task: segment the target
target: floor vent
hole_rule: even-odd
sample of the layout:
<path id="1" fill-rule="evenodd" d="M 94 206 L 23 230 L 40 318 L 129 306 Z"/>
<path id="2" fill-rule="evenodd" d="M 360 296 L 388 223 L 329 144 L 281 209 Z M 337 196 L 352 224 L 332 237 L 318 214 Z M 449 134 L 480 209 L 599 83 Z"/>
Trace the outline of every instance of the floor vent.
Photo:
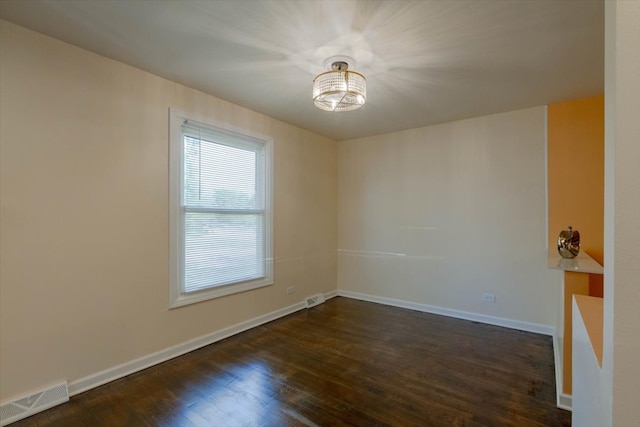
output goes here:
<path id="1" fill-rule="evenodd" d="M 9 402 L 0 406 L 0 426 L 4 426 L 50 408 L 57 405 L 68 401 L 69 397 L 67 383 L 63 382 L 52 386 L 46 389 Z"/>
<path id="2" fill-rule="evenodd" d="M 310 308 L 325 302 L 325 298 L 323 294 L 319 294 L 308 297 L 307 296 L 306 303 L 306 308 Z"/>

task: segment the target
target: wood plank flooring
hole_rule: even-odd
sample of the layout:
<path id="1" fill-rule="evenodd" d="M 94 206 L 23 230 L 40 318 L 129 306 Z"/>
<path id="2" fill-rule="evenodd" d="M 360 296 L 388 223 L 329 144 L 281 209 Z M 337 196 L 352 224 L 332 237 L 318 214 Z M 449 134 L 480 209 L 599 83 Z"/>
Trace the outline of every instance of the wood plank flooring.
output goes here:
<path id="1" fill-rule="evenodd" d="M 19 426 L 327 426 L 571 426 L 570 413 L 556 408 L 552 341 L 550 337 L 350 299 L 337 297 L 311 309 L 301 311 L 74 397 L 67 403 L 13 424 Z"/>

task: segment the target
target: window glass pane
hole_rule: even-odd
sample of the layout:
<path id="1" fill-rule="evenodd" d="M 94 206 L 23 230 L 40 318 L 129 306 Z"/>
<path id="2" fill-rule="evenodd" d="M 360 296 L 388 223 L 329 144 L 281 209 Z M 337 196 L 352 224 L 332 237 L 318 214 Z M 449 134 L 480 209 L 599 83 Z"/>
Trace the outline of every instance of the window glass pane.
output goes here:
<path id="1" fill-rule="evenodd" d="M 260 191 L 260 187 L 256 185 L 257 162 L 261 159 L 258 152 L 215 143 L 207 140 L 184 136 L 184 202 L 186 206 L 195 206 L 219 209 L 262 209 L 263 198 L 261 194 L 256 194 L 256 190 Z"/>
<path id="2" fill-rule="evenodd" d="M 265 240 L 264 214 L 234 214 L 185 212 L 185 256 L 184 261 L 185 278 L 184 291 L 192 291 L 208 287 L 221 285 L 265 277 L 264 238 Z"/>

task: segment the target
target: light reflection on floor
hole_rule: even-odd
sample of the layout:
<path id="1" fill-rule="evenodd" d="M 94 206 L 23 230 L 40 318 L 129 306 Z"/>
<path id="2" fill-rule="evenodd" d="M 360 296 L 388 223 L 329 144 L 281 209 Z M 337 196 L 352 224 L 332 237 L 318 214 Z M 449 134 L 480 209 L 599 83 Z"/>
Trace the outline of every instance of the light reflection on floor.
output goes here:
<path id="1" fill-rule="evenodd" d="M 187 419 L 197 426 L 207 426 L 222 425 L 222 419 L 225 426 L 248 426 L 273 425 L 279 421 L 283 421 L 280 415 L 286 414 L 295 419 L 304 425 L 316 425 L 293 411 L 282 412 L 278 397 L 279 391 L 277 385 L 272 382 L 268 365 L 265 361 L 252 360 L 240 365 L 236 365 L 193 383 L 177 398 L 184 403 L 179 414 L 173 414 L 175 420 Z M 171 419 L 165 419 L 166 425 L 171 425 Z"/>

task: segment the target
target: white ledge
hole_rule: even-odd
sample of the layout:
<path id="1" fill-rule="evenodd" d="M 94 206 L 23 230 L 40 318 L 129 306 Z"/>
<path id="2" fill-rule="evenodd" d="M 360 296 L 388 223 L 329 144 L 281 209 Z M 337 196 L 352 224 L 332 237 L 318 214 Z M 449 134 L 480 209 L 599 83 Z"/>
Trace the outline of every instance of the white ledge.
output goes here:
<path id="1" fill-rule="evenodd" d="M 557 269 L 566 271 L 595 274 L 603 274 L 604 272 L 603 266 L 601 265 L 585 252 L 581 251 L 576 258 L 571 259 L 563 258 L 557 253 L 550 253 L 548 256 L 548 268 Z"/>

